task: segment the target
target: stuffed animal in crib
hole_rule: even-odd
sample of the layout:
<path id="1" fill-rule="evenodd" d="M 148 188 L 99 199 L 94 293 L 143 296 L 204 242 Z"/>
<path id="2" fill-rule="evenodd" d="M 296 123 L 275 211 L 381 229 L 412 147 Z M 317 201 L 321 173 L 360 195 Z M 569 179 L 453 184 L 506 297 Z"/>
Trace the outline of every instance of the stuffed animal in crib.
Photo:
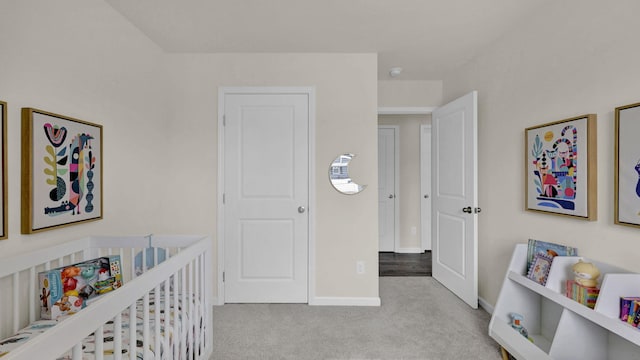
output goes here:
<path id="1" fill-rule="evenodd" d="M 580 260 L 571 267 L 575 276 L 575 282 L 585 287 L 597 287 L 597 281 L 600 275 L 600 271 L 594 264 Z"/>

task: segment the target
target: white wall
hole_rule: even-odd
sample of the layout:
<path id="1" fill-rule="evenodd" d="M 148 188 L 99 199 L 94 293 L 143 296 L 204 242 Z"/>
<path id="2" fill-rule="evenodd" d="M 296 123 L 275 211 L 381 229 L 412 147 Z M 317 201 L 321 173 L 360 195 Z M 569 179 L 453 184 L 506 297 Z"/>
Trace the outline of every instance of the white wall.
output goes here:
<path id="1" fill-rule="evenodd" d="M 440 80 L 404 80 L 397 79 L 393 80 L 382 80 L 378 82 L 378 107 L 427 107 L 438 106 L 442 104 L 443 88 L 443 82 Z"/>
<path id="2" fill-rule="evenodd" d="M 167 113 L 166 80 L 163 76 L 162 53 L 158 48 L 103 1 L 93 0 L 74 0 L 46 1 L 25 0 L 21 1 L 4 1 L 0 13 L 0 100 L 8 102 L 8 194 L 9 236 L 7 240 L 0 240 L 0 254 L 4 256 L 92 234 L 143 234 L 160 230 L 155 219 L 159 201 L 166 189 L 161 181 L 167 169 L 163 165 L 166 161 Z M 21 119 L 20 111 L 21 107 L 31 107 L 103 125 L 104 147 L 104 220 L 97 221 L 31 235 L 20 235 L 20 199 Z"/>
<path id="3" fill-rule="evenodd" d="M 640 271 L 635 249 L 639 241 L 640 230 L 613 224 L 614 162 L 614 107 L 640 102 L 640 48 L 635 45 L 639 31 L 637 16 L 640 12 L 640 3 L 636 0 L 619 0 L 612 2 L 593 0 L 570 0 L 547 3 L 532 17 L 484 51 L 482 55 L 444 79 L 444 100 L 449 101 L 473 89 L 479 90 L 479 204 L 483 209 L 479 217 L 479 293 L 488 302 L 495 304 L 514 243 L 525 243 L 529 237 L 577 246 L 581 255 L 612 263 L 636 272 Z M 524 211 L 524 128 L 588 113 L 597 113 L 598 199 L 598 221 L 591 222 L 532 212 Z"/>
<path id="4" fill-rule="evenodd" d="M 316 158 L 316 220 L 316 295 L 330 297 L 378 297 L 377 239 L 377 214 L 377 126 L 377 60 L 375 54 L 235 55 L 167 55 L 104 2 L 95 0 L 63 0 L 55 2 L 28 0 L 5 3 L 0 18 L 0 99 L 8 102 L 9 239 L 0 241 L 0 253 L 6 255 L 92 234 L 194 233 L 216 235 L 217 127 L 218 86 L 315 86 L 317 95 Z M 20 111 L 21 107 L 32 107 L 104 125 L 104 220 L 31 235 L 20 235 Z M 359 154 L 351 173 L 371 187 L 358 196 L 341 196 L 328 183 L 327 170 L 333 158 L 344 151 Z M 365 261 L 366 275 L 355 275 L 356 261 Z"/>
<path id="5" fill-rule="evenodd" d="M 218 88 L 224 86 L 314 86 L 316 90 L 316 206 L 310 210 L 316 217 L 315 252 L 315 271 L 316 297 L 378 297 L 378 271 L 377 256 L 378 238 L 377 217 L 377 80 L 377 58 L 375 54 L 219 54 L 215 55 L 168 55 L 168 74 L 170 78 L 173 109 L 171 126 L 166 130 L 171 133 L 170 154 L 172 172 L 169 181 L 181 190 L 167 195 L 167 204 L 188 203 L 173 213 L 165 213 L 165 222 L 173 222 L 179 231 L 203 232 L 217 234 L 217 129 L 218 125 L 217 110 Z M 328 166 L 339 153 L 353 152 L 359 156 L 350 169 L 351 176 L 369 187 L 359 195 L 345 196 L 335 191 L 328 181 Z M 356 261 L 365 261 L 365 275 L 356 275 Z"/>

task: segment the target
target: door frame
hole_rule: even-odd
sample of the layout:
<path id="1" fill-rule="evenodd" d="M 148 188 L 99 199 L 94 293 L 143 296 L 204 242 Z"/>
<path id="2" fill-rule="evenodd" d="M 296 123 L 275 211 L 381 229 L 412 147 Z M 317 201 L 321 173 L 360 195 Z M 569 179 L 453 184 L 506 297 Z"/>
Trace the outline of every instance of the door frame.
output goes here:
<path id="1" fill-rule="evenodd" d="M 426 107 L 378 107 L 378 115 L 431 115 L 432 113 L 438 107 L 432 106 Z M 421 233 L 421 245 L 423 251 L 424 247 L 423 237 Z M 421 225 L 421 232 L 425 231 L 421 223 Z M 421 126 L 421 135 L 422 133 L 422 125 Z"/>
<path id="2" fill-rule="evenodd" d="M 400 177 L 400 163 L 399 148 L 400 142 L 399 137 L 400 127 L 397 125 L 378 125 L 378 130 L 383 129 L 394 129 L 394 200 L 394 247 L 394 253 L 397 253 L 399 249 L 400 227 L 400 218 L 399 214 L 400 202 L 400 189 L 399 185 Z"/>
<path id="3" fill-rule="evenodd" d="M 431 229 L 432 225 L 431 212 L 430 208 L 428 217 L 425 216 L 424 211 L 425 211 L 422 197 L 427 196 L 431 197 L 431 175 L 433 172 L 433 167 L 431 164 L 431 160 L 432 148 L 431 150 L 432 141 L 431 124 L 422 124 L 420 127 L 420 186 L 421 197 L 420 202 L 421 240 L 421 246 L 423 251 L 427 250 L 432 251 L 432 240 Z M 428 169 L 423 168 L 423 163 L 422 159 L 423 155 L 428 160 L 430 165 Z M 429 180 L 429 188 L 427 189 L 423 188 L 424 180 L 425 178 Z M 428 128 L 428 138 L 429 146 L 424 147 L 424 143 L 427 139 L 425 132 Z M 425 228 L 424 224 L 427 220 L 430 225 L 428 231 Z M 429 171 L 429 176 L 424 176 L 427 170 Z"/>
<path id="4" fill-rule="evenodd" d="M 315 271 L 316 267 L 315 260 L 315 242 L 316 224 L 315 220 L 316 186 L 315 176 L 316 172 L 315 152 L 316 148 L 315 140 L 316 136 L 315 118 L 316 110 L 316 98 L 315 87 L 218 87 L 218 137 L 217 192 L 217 258 L 218 262 L 217 269 L 217 298 L 214 298 L 214 304 L 222 306 L 225 302 L 225 291 L 223 277 L 225 267 L 224 228 L 224 176 L 225 134 L 224 130 L 225 112 L 224 104 L 226 95 L 239 94 L 263 94 L 267 95 L 282 94 L 302 94 L 307 95 L 309 103 L 308 125 L 308 164 L 309 168 L 308 219 L 308 251 L 307 300 L 310 305 L 315 300 Z"/>

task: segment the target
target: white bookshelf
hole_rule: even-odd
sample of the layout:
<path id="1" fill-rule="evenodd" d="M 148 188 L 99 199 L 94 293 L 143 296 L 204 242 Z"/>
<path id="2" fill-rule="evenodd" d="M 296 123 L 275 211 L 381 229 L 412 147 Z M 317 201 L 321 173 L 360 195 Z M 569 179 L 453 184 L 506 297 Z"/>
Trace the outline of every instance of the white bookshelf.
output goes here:
<path id="1" fill-rule="evenodd" d="M 640 359 L 640 330 L 618 319 L 619 313 L 619 300 L 621 296 L 640 296 L 640 274 L 635 274 L 608 264 L 581 257 L 554 257 L 546 285 L 542 286 L 526 277 L 527 244 L 518 244 L 515 248 L 489 326 L 489 335 L 517 359 L 553 359 L 610 360 Z M 593 263 L 601 270 L 600 285 L 600 294 L 593 310 L 565 296 L 565 281 L 574 278 L 571 268 L 579 259 Z M 523 324 L 533 341 L 532 343 L 511 327 L 509 314 L 513 312 L 518 313 L 524 316 Z"/>

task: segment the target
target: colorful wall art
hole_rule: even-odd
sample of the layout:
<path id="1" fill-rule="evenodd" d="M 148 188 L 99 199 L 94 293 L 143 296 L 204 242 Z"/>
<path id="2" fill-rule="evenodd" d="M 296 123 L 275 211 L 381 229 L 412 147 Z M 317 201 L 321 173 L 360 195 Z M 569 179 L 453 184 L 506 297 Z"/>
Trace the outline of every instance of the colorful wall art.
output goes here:
<path id="1" fill-rule="evenodd" d="M 640 103 L 619 107 L 615 109 L 615 120 L 616 133 L 615 148 L 615 223 L 618 224 L 640 227 L 640 141 L 638 141 L 638 134 L 640 134 Z"/>
<path id="2" fill-rule="evenodd" d="M 102 126 L 79 120 L 31 108 L 22 108 L 22 233 L 32 233 L 102 218 Z"/>
<path id="3" fill-rule="evenodd" d="M 596 188 L 596 114 L 591 114 L 528 128 L 525 130 L 526 194 L 526 209 L 561 215 L 572 216 L 588 220 L 596 220 Z"/>

